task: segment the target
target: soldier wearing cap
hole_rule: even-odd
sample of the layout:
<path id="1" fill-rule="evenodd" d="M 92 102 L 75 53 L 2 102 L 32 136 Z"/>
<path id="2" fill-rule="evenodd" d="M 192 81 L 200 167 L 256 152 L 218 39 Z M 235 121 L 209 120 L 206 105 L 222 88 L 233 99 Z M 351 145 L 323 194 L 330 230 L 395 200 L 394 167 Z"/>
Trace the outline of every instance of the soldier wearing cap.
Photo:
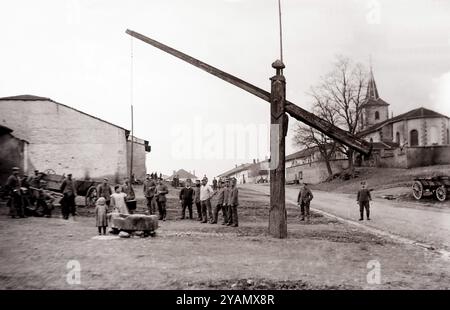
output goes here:
<path id="1" fill-rule="evenodd" d="M 226 225 L 228 217 L 227 213 L 228 209 L 227 211 L 228 205 L 227 207 L 228 195 L 229 190 L 227 187 L 224 180 L 219 180 L 218 198 L 214 210 L 214 217 L 213 222 L 214 224 L 218 222 L 218 215 L 219 211 L 222 211 L 223 219 L 222 225 Z"/>
<path id="2" fill-rule="evenodd" d="M 19 167 L 12 167 L 12 174 L 8 178 L 5 186 L 8 193 L 10 197 L 8 201 L 8 205 L 10 208 L 10 214 L 12 218 L 16 218 L 18 216 L 22 218 L 25 217 L 23 207 L 21 193 L 21 182 L 19 178 Z"/>
<path id="3" fill-rule="evenodd" d="M 231 181 L 231 187 L 228 196 L 228 203 L 229 207 L 228 208 L 229 212 L 228 217 L 228 226 L 237 227 L 238 227 L 238 214 L 237 209 L 239 204 L 238 197 L 237 179 L 234 177 Z"/>
<path id="4" fill-rule="evenodd" d="M 60 189 L 64 196 L 61 200 L 61 209 L 63 217 L 63 218 L 67 220 L 69 218 L 69 214 L 72 214 L 72 216 L 76 216 L 76 210 L 75 199 L 77 192 L 76 194 L 75 182 L 72 178 L 72 174 L 70 173 L 69 173 L 63 182 Z"/>
<path id="5" fill-rule="evenodd" d="M 167 213 L 166 208 L 166 203 L 167 201 L 166 194 L 168 194 L 168 188 L 163 182 L 162 178 L 159 178 L 157 187 L 156 188 L 156 193 L 159 215 L 159 219 L 165 221 Z"/>
<path id="6" fill-rule="evenodd" d="M 303 185 L 299 192 L 297 201 L 301 209 L 301 221 L 305 221 L 305 215 L 308 223 L 310 220 L 310 203 L 314 196 L 309 188 L 307 183 L 303 183 Z"/>
<path id="7" fill-rule="evenodd" d="M 370 192 L 371 191 L 367 189 L 367 185 L 365 181 L 361 181 L 361 188 L 357 193 L 357 203 L 359 204 L 360 210 L 360 219 L 358 220 L 362 221 L 364 218 L 364 210 L 366 210 L 366 214 L 367 220 L 370 220 L 370 201 L 372 200 Z"/>
<path id="8" fill-rule="evenodd" d="M 185 186 L 180 192 L 179 197 L 182 207 L 182 212 L 181 219 L 185 219 L 185 215 L 186 207 L 188 208 L 189 215 L 189 219 L 192 219 L 193 217 L 192 207 L 194 194 L 194 190 L 191 186 L 191 179 L 187 179 L 186 182 Z"/>
<path id="9" fill-rule="evenodd" d="M 154 181 L 154 177 L 155 175 L 153 172 L 151 175 L 147 174 L 146 176 L 146 180 L 144 182 L 143 191 L 145 198 L 146 196 L 147 203 L 147 207 L 150 215 L 152 215 L 156 213 L 156 206 L 155 208 L 156 203 L 155 199 L 154 199 L 156 191 L 156 185 Z"/>
<path id="10" fill-rule="evenodd" d="M 105 198 L 106 205 L 109 207 L 111 199 L 112 190 L 111 187 L 108 182 L 109 181 L 108 178 L 104 178 L 102 183 L 97 186 L 97 196 L 98 198 L 103 197 Z"/>
<path id="11" fill-rule="evenodd" d="M 202 221 L 202 210 L 201 205 L 200 194 L 201 184 L 199 179 L 197 179 L 195 183 L 194 194 L 194 201 L 196 206 L 198 218 L 198 221 Z"/>

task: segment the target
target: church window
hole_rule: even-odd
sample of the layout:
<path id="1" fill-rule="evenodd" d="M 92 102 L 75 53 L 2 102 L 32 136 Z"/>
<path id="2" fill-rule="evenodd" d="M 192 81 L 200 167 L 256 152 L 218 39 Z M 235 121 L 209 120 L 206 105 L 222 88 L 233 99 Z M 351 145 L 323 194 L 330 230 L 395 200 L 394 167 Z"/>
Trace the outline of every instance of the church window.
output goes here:
<path id="1" fill-rule="evenodd" d="M 375 120 L 379 120 L 380 119 L 380 115 L 378 111 L 376 111 L 375 114 Z"/>

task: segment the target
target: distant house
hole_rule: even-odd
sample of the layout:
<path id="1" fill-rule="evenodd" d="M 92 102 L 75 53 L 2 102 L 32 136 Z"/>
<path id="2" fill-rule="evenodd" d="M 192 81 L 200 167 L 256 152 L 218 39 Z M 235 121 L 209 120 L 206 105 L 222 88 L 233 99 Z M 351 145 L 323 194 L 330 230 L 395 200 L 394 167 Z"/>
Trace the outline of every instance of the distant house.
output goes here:
<path id="1" fill-rule="evenodd" d="M 165 179 L 165 180 L 170 181 L 172 181 L 174 177 L 178 177 L 178 178 L 180 182 L 184 182 L 188 179 L 190 179 L 194 182 L 195 180 L 200 179 L 194 174 L 195 172 L 194 170 L 192 173 L 187 171 L 183 169 L 179 169 L 178 171 L 173 171 L 173 174 Z"/>
<path id="2" fill-rule="evenodd" d="M 144 179 L 146 172 L 145 158 L 150 149 L 149 141 L 131 137 L 129 130 L 116 125 L 63 104 L 56 102 L 49 98 L 40 97 L 29 95 L 0 98 L 0 125 L 9 128 L 18 140 L 27 141 L 23 155 L 25 161 L 22 167 L 25 173 L 29 173 L 36 169 L 43 171 L 50 169 L 59 174 L 72 173 L 75 178 L 98 178 L 107 177 L 119 180 L 129 175 L 131 158 L 131 145 L 133 142 L 133 171 L 137 179 Z M 0 160 L 5 161 L 4 156 Z"/>
<path id="3" fill-rule="evenodd" d="M 254 178 L 252 175 L 252 167 L 256 164 L 254 163 L 249 163 L 245 164 L 237 165 L 232 169 L 227 171 L 217 176 L 220 178 L 234 178 L 236 179 L 238 184 L 253 183 L 254 183 Z"/>

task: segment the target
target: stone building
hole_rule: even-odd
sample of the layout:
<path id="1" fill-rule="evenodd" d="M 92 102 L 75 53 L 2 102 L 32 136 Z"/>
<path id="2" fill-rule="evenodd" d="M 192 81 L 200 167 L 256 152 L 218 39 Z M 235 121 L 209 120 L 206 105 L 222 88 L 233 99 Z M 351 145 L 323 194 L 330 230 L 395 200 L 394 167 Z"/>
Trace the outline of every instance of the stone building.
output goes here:
<path id="1" fill-rule="evenodd" d="M 0 98 L 0 125 L 11 129 L 17 139 L 27 141 L 25 153 L 26 162 L 23 166 L 25 173 L 29 173 L 36 169 L 43 171 L 50 169 L 57 174 L 63 174 L 72 173 L 75 178 L 91 178 L 96 179 L 107 177 L 117 181 L 129 175 L 130 164 L 131 138 L 130 131 L 126 129 L 48 98 L 26 95 L 20 96 Z M 145 158 L 150 149 L 149 142 L 134 137 L 133 156 L 133 171 L 136 178 L 144 179 L 145 174 Z M 5 158 L 0 158 L 3 162 Z"/>
<path id="2" fill-rule="evenodd" d="M 362 160 L 362 165 L 367 164 L 372 166 L 409 168 L 414 167 L 441 164 L 450 164 L 450 118 L 444 115 L 426 108 L 421 107 L 393 117 L 389 117 L 389 104 L 380 98 L 373 74 L 371 70 L 365 103 L 362 106 L 362 119 L 359 130 L 358 135 L 368 141 L 372 141 L 378 147 L 374 148 L 373 156 L 366 161 Z"/>

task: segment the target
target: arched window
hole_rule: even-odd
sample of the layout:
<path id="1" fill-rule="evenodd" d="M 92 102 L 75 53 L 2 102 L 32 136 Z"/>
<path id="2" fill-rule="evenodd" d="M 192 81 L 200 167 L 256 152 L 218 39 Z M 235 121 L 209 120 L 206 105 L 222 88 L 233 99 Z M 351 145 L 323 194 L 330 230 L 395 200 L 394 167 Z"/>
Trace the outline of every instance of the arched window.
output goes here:
<path id="1" fill-rule="evenodd" d="M 400 134 L 398 131 L 396 134 L 396 142 L 400 144 Z"/>
<path id="2" fill-rule="evenodd" d="M 414 129 L 410 131 L 410 146 L 418 146 L 419 144 L 419 142 L 418 131 Z"/>
<path id="3" fill-rule="evenodd" d="M 375 114 L 375 120 L 379 120 L 380 119 L 380 115 L 378 111 L 376 111 Z"/>

